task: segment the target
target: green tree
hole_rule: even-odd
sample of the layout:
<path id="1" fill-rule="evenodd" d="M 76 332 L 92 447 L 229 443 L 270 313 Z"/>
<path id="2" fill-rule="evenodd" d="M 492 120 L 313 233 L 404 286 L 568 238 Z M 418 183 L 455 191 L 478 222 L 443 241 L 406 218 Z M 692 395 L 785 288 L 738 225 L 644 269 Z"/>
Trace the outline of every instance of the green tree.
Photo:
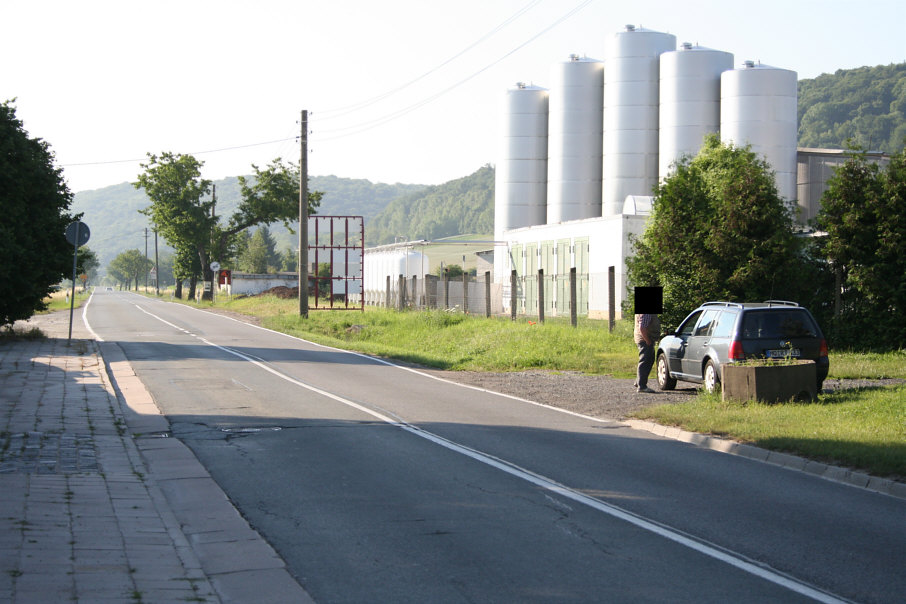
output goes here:
<path id="1" fill-rule="evenodd" d="M 189 298 L 194 298 L 195 292 L 195 283 L 198 277 L 202 273 L 201 264 L 197 253 L 192 247 L 185 245 L 176 248 L 173 263 L 173 273 L 175 281 L 175 297 L 182 299 L 182 288 L 185 281 L 189 280 L 190 284 Z"/>
<path id="2" fill-rule="evenodd" d="M 3 218 L 0 222 L 0 281 L 3 285 L 3 294 L 0 298 L 0 326 L 11 324 L 17 320 L 29 318 L 35 311 L 47 308 L 44 301 L 55 284 L 72 271 L 73 247 L 66 242 L 64 235 L 67 225 L 77 217 L 68 212 L 73 197 L 63 179 L 62 170 L 54 166 L 54 155 L 45 141 L 28 136 L 10 100 L 0 104 L 0 207 L 3 211 Z"/>
<path id="3" fill-rule="evenodd" d="M 698 156 L 679 161 L 673 174 L 658 187 L 647 228 L 641 237 L 631 239 L 635 256 L 626 260 L 631 285 L 646 286 L 661 285 L 664 293 L 664 325 L 675 326 L 692 309 L 706 300 L 750 301 L 777 298 L 795 300 L 803 295 L 803 274 L 807 271 L 802 245 L 794 238 L 792 213 L 777 193 L 770 166 L 749 149 L 721 143 L 716 136 L 709 136 Z"/>
<path id="4" fill-rule="evenodd" d="M 203 200 L 210 192 L 211 181 L 201 178 L 201 168 L 204 164 L 191 156 L 164 152 L 159 156 L 148 153 L 148 164 L 141 164 L 143 171 L 133 186 L 144 189 L 152 204 L 141 212 L 148 215 L 162 237 L 177 250 L 177 261 L 180 265 L 177 278 L 190 278 L 190 297 L 194 296 L 195 282 L 199 273 L 192 271 L 193 266 L 208 267 L 208 256 L 211 245 L 216 218 L 214 214 L 214 199 Z M 199 265 L 194 265 L 187 256 L 190 250 L 199 256 Z M 182 289 L 177 285 L 180 297 Z"/>
<path id="5" fill-rule="evenodd" d="M 121 253 L 112 261 L 108 267 L 108 273 L 115 276 L 121 282 L 125 282 L 128 287 L 129 282 L 134 282 L 135 289 L 137 292 L 140 280 L 153 266 L 153 261 L 147 258 L 137 249 L 132 249 Z"/>
<path id="6" fill-rule="evenodd" d="M 448 279 L 453 279 L 462 277 L 464 271 L 461 265 L 453 264 L 442 266 L 437 266 L 436 273 L 439 278 L 444 278 L 444 272 L 446 272 Z"/>
<path id="7" fill-rule="evenodd" d="M 95 252 L 90 249 L 86 246 L 81 246 L 78 251 L 77 258 L 77 274 L 88 274 L 88 283 L 93 283 L 97 276 L 97 270 L 100 266 L 100 262 Z"/>
<path id="8" fill-rule="evenodd" d="M 191 248 L 197 255 L 200 270 L 206 280 L 213 278 L 209 266 L 212 260 L 225 261 L 231 256 L 237 235 L 252 226 L 280 221 L 287 223 L 298 216 L 299 188 L 299 171 L 277 158 L 263 171 L 253 164 L 254 180 L 239 177 L 242 201 L 224 226 L 215 213 L 214 199 L 204 202 L 201 198 L 210 192 L 210 181 L 201 178 L 200 170 L 203 164 L 191 156 L 164 153 L 159 157 L 148 153 L 149 162 L 141 165 L 144 170 L 134 185 L 145 190 L 153 205 L 144 210 L 170 245 L 178 250 L 177 261 L 181 266 L 178 272 L 188 272 L 187 251 Z M 323 196 L 323 192 L 313 191 L 308 194 L 308 212 L 314 214 Z M 194 295 L 194 278 L 190 283 L 190 297 Z"/>
<path id="9" fill-rule="evenodd" d="M 117 286 L 122 289 L 124 285 L 128 289 L 131 280 L 130 276 L 122 271 L 122 267 L 117 263 L 111 262 L 107 268 L 107 277 Z"/>
<path id="10" fill-rule="evenodd" d="M 291 247 L 286 247 L 281 255 L 281 261 L 280 270 L 286 272 L 294 272 L 298 270 L 298 254 L 295 249 Z"/>
<path id="11" fill-rule="evenodd" d="M 394 200 L 379 214 L 369 221 L 367 238 L 370 246 L 393 242 L 400 236 L 408 240 L 428 239 L 432 240 L 455 235 L 471 233 L 493 233 L 495 169 L 488 164 L 469 176 L 415 192 Z"/>
<path id="12" fill-rule="evenodd" d="M 838 298 L 832 323 L 833 335 L 838 345 L 864 349 L 900 347 L 906 333 L 906 325 L 902 318 L 906 308 L 906 259 L 903 252 L 906 241 L 906 148 L 895 154 L 885 169 L 868 159 L 862 149 L 853 149 L 846 163 L 836 170 L 822 199 L 822 209 L 817 219 L 817 226 L 827 234 L 823 250 L 836 271 L 839 281 Z"/>
<path id="13" fill-rule="evenodd" d="M 262 274 L 270 272 L 275 272 L 280 268 L 281 259 L 275 249 L 276 244 L 266 225 L 261 225 L 251 236 L 246 239 L 238 257 L 238 265 L 240 270 L 252 273 Z"/>
<path id="14" fill-rule="evenodd" d="M 158 282 L 161 287 L 165 287 L 175 283 L 174 270 L 175 254 L 166 253 L 160 255 L 157 268 L 158 268 Z"/>

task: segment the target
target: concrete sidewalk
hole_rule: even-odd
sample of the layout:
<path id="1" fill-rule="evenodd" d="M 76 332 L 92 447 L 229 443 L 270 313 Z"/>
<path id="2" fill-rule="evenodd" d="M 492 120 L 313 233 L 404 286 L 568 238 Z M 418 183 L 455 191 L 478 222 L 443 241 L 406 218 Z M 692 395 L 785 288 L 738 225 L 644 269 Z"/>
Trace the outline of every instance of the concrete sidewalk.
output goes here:
<path id="1" fill-rule="evenodd" d="M 290 575 L 277 553 L 245 521 L 187 447 L 169 436 L 169 426 L 116 344 L 94 342 L 77 313 L 73 323 L 73 340 L 67 343 L 69 312 L 38 316 L 16 327 L 38 326 L 49 338 L 0 342 L 0 601 L 15 603 L 52 602 L 129 603 L 208 602 L 312 602 L 309 596 Z"/>

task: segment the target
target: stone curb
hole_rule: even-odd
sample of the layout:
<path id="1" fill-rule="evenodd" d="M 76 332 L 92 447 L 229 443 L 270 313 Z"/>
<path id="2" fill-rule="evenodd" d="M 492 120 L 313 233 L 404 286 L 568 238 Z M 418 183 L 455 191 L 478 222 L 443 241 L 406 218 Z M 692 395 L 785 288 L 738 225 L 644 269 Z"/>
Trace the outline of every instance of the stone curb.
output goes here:
<path id="1" fill-rule="evenodd" d="M 641 430 L 670 439 L 682 441 L 696 446 L 779 466 L 789 469 L 808 473 L 832 481 L 902 499 L 906 499 L 906 483 L 872 476 L 868 474 L 810 460 L 793 455 L 764 449 L 724 438 L 686 431 L 676 427 L 669 427 L 647 421 L 630 419 L 623 422 L 631 428 Z"/>
<path id="2" fill-rule="evenodd" d="M 169 423 L 129 364 L 121 348 L 116 343 L 98 342 L 99 354 L 104 364 L 105 379 L 109 379 L 136 451 L 150 474 L 146 480 L 152 493 L 172 512 L 171 534 L 189 560 L 198 564 L 223 602 L 315 602 L 289 573 L 284 562 L 266 540 L 246 522 L 189 448 L 177 439 L 169 437 Z"/>

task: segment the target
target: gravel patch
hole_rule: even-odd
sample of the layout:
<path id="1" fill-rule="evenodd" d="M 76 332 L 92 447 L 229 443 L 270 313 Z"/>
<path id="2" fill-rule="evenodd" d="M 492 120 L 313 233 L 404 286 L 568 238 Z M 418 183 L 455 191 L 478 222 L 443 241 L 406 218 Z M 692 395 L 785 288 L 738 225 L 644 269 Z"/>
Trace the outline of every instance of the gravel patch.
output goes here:
<path id="1" fill-rule="evenodd" d="M 634 412 L 645 407 L 689 401 L 699 390 L 695 385 L 680 383 L 674 391 L 659 391 L 654 380 L 649 380 L 649 385 L 655 393 L 637 393 L 632 380 L 600 375 L 591 375 L 575 372 L 534 370 L 515 372 L 500 372 L 445 371 L 423 368 L 418 368 L 423 372 L 454 382 L 473 386 L 525 399 L 593 417 L 612 419 L 624 419 Z"/>
<path id="2" fill-rule="evenodd" d="M 678 403 L 691 400 L 701 389 L 698 385 L 680 382 L 674 391 L 659 391 L 655 380 L 649 380 L 649 386 L 656 391 L 650 394 L 637 393 L 633 385 L 633 379 L 623 379 L 600 375 L 589 375 L 577 372 L 558 372 L 537 370 L 501 373 L 458 371 L 447 371 L 419 368 L 423 372 L 448 380 L 522 398 L 594 417 L 612 419 L 625 419 L 635 412 L 650 406 Z M 824 384 L 824 393 L 845 389 L 881 387 L 906 383 L 905 379 L 827 379 Z"/>

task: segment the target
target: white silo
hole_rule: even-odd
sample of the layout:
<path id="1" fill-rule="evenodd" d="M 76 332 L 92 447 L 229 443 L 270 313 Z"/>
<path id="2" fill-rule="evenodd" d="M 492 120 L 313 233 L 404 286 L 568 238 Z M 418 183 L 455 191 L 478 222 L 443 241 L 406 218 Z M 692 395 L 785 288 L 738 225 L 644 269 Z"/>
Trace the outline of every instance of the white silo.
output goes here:
<path id="1" fill-rule="evenodd" d="M 503 128 L 495 179 L 495 240 L 502 241 L 503 231 L 510 229 L 545 224 L 547 217 L 546 202 L 547 184 L 548 127 L 549 94 L 547 89 L 518 82 L 515 87 L 507 90 L 502 124 Z M 507 249 L 498 244 L 495 248 L 495 279 L 507 274 Z"/>
<path id="2" fill-rule="evenodd" d="M 724 72 L 721 77 L 721 140 L 738 146 L 749 145 L 755 153 L 764 156 L 775 172 L 775 180 L 779 195 L 791 203 L 797 199 L 797 105 L 798 93 L 796 72 L 746 61 L 741 68 Z"/>
<path id="3" fill-rule="evenodd" d="M 605 60 L 603 134 L 603 215 L 620 215 L 627 195 L 651 195 L 658 178 L 659 55 L 676 49 L 676 38 L 672 35 L 627 25 L 624 31 L 615 33 L 608 44 Z"/>
<path id="4" fill-rule="evenodd" d="M 658 152 L 659 180 L 666 178 L 673 163 L 684 155 L 696 155 L 700 149 L 705 135 L 720 131 L 721 72 L 733 69 L 733 54 L 726 52 L 702 47 L 684 42 L 678 50 L 661 54 L 660 62 L 659 154 Z"/>
<path id="5" fill-rule="evenodd" d="M 569 60 L 555 65 L 552 70 L 549 107 L 549 143 L 547 198 L 547 223 L 552 224 L 567 221 L 601 216 L 602 176 L 602 151 L 604 64 L 596 60 L 570 55 Z"/>

